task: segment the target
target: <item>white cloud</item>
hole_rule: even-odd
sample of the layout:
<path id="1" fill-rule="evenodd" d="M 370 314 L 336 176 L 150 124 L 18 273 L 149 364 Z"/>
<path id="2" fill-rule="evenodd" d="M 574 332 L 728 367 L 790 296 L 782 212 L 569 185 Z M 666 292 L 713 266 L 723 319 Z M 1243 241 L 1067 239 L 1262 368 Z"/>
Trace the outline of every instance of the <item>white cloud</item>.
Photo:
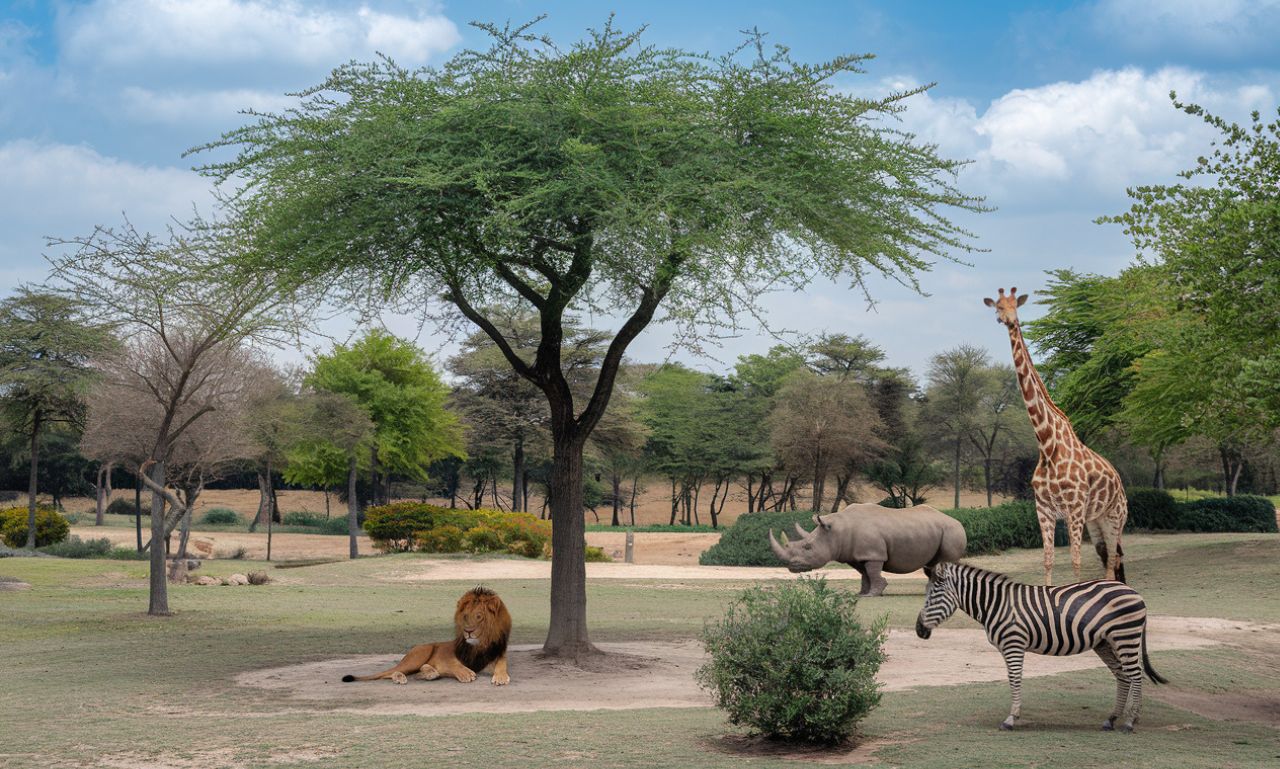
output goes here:
<path id="1" fill-rule="evenodd" d="M 0 145 L 0 237 L 0 294 L 21 281 L 42 279 L 44 272 L 45 237 L 71 237 L 89 233 L 96 224 L 119 225 L 123 211 L 139 229 L 160 230 L 175 216 L 182 217 L 190 213 L 194 204 L 204 213 L 209 213 L 213 202 L 208 181 L 192 172 L 170 167 L 142 166 L 103 156 L 89 147 L 15 140 Z"/>
<path id="2" fill-rule="evenodd" d="M 1100 0 L 1091 10 L 1092 23 L 1099 35 L 1127 49 L 1148 52 L 1176 51 L 1215 55 L 1227 58 L 1243 57 L 1271 49 L 1280 35 L 1280 0 Z"/>
<path id="3" fill-rule="evenodd" d="M 156 91 L 136 86 L 128 86 L 121 91 L 121 104 L 133 119 L 143 122 L 177 124 L 202 121 L 212 118 L 230 119 L 243 110 L 276 111 L 296 102 L 295 98 L 280 93 L 251 89 L 234 89 L 207 91 Z"/>
<path id="4" fill-rule="evenodd" d="M 328 67 L 378 50 L 408 65 L 420 64 L 434 54 L 452 47 L 461 39 L 454 24 L 443 15 L 424 13 L 412 16 L 383 13 L 362 5 L 357 8 L 324 8 L 294 0 L 98 0 L 87 5 L 66 7 L 59 19 L 62 49 L 72 64 L 116 69 L 161 68 L 169 64 L 221 64 L 281 62 L 308 67 Z"/>

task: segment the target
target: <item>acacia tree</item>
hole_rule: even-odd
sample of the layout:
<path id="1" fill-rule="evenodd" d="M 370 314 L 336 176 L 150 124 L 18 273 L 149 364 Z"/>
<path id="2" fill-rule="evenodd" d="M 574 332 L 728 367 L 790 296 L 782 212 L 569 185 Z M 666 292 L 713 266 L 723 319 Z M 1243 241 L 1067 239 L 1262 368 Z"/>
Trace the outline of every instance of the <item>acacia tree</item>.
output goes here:
<path id="1" fill-rule="evenodd" d="M 723 328 L 771 287 L 803 288 L 817 276 L 865 286 L 869 274 L 886 274 L 911 285 L 930 257 L 970 248 L 971 236 L 946 218 L 947 209 L 980 210 L 980 200 L 962 194 L 953 183 L 959 164 L 880 119 L 893 117 L 918 89 L 869 100 L 832 86 L 832 79 L 859 71 L 867 56 L 848 55 L 818 64 L 796 63 L 785 48 L 766 49 L 759 34 L 722 58 L 648 46 L 610 23 L 565 49 L 523 27 L 482 26 L 495 40 L 490 50 L 461 52 L 439 69 L 406 70 L 387 60 L 342 66 L 285 113 L 265 114 L 207 147 L 238 149 L 236 157 L 204 169 L 220 182 L 240 185 L 230 197 L 257 235 L 247 274 L 278 273 L 309 282 L 333 298 L 372 310 L 397 297 L 445 320 L 468 319 L 492 338 L 512 368 L 544 393 L 551 415 L 553 552 L 550 625 L 544 652 L 569 658 L 594 652 L 587 630 L 583 526 L 583 449 L 607 406 L 626 348 L 662 309 L 690 341 L 701 327 Z M 589 398 L 575 398 L 562 366 L 565 320 L 572 311 L 595 310 L 620 319 Z M 482 308 L 521 302 L 539 318 L 540 337 L 532 355 L 520 354 Z"/>
<path id="2" fill-rule="evenodd" d="M 963 452 L 976 423 L 986 371 L 989 367 L 988 355 L 983 349 L 968 345 L 961 345 L 956 348 L 935 355 L 931 360 L 927 374 L 929 384 L 926 393 L 925 413 L 930 433 L 949 444 L 953 462 L 954 507 L 959 509 L 962 479 L 961 466 Z"/>
<path id="3" fill-rule="evenodd" d="M 294 296 L 273 283 L 232 281 L 226 260 L 243 245 L 236 230 L 201 221 L 185 229 L 171 228 L 165 237 L 138 232 L 128 221 L 118 230 L 99 226 L 88 236 L 50 242 L 67 253 L 54 260 L 52 280 L 61 293 L 83 304 L 91 317 L 108 324 L 128 341 L 122 354 L 106 359 L 104 377 L 141 408 L 156 407 L 156 417 L 146 432 L 147 451 L 142 480 L 151 491 L 151 542 L 159 543 L 165 538 L 166 468 L 175 445 L 195 423 L 213 413 L 247 385 L 228 361 L 237 358 L 247 341 L 276 342 L 296 328 L 290 320 Z M 149 586 L 149 614 L 169 615 L 164 547 L 151 547 Z"/>
<path id="4" fill-rule="evenodd" d="M 50 428 L 61 426 L 83 427 L 84 397 L 94 377 L 90 364 L 91 358 L 109 349 L 111 337 L 105 329 L 87 322 L 83 317 L 78 304 L 71 298 L 21 287 L 14 294 L 0 302 L 0 406 L 11 428 L 25 438 L 29 448 L 28 520 L 26 548 L 35 548 L 36 497 L 39 475 L 40 439 Z"/>

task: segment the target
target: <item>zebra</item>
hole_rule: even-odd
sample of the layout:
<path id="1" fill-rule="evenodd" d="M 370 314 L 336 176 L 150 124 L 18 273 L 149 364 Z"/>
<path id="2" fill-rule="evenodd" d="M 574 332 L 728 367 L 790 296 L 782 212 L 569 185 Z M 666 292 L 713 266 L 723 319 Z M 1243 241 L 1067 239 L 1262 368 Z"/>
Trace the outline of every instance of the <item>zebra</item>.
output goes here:
<path id="1" fill-rule="evenodd" d="M 1146 606 L 1140 595 L 1126 584 L 1109 580 L 1094 580 L 1051 588 L 1018 583 L 1003 575 L 960 563 L 941 563 L 926 572 L 929 582 L 924 606 L 917 618 L 916 634 L 926 640 L 934 629 L 960 608 L 984 626 L 989 640 L 1003 655 L 1013 698 L 1010 714 L 999 727 L 1010 731 L 1020 717 L 1023 661 L 1026 651 L 1053 656 L 1066 656 L 1094 650 L 1118 680 L 1115 708 L 1101 729 L 1113 731 L 1117 719 L 1124 715 L 1122 730 L 1130 733 L 1139 716 L 1143 670 L 1157 684 L 1168 683 L 1150 665 L 1146 649 Z"/>

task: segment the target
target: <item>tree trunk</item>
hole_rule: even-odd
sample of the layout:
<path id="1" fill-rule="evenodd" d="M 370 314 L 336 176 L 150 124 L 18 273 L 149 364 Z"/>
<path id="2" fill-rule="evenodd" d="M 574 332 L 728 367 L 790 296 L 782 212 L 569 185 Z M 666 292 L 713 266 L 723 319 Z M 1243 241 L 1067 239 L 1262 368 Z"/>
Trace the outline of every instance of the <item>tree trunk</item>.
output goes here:
<path id="1" fill-rule="evenodd" d="M 622 504 L 621 497 L 621 488 L 622 478 L 618 472 L 614 471 L 612 475 L 612 518 L 611 525 L 615 527 L 620 526 L 620 513 Z"/>
<path id="2" fill-rule="evenodd" d="M 150 548 L 149 603 L 148 615 L 167 617 L 170 613 L 167 598 L 166 550 L 161 545 L 165 538 L 164 498 L 157 492 L 153 490 L 151 500 L 151 541 L 154 545 Z M 153 482 L 162 489 L 165 484 L 165 462 L 161 460 L 155 462 L 148 471 Z M 168 452 L 157 449 L 156 453 L 162 456 Z"/>
<path id="3" fill-rule="evenodd" d="M 349 558 L 354 559 L 358 557 L 359 509 L 357 490 L 358 471 L 356 457 L 353 455 L 348 457 L 348 475 L 347 484 L 349 551 Z"/>
<path id="4" fill-rule="evenodd" d="M 812 507 L 815 513 L 821 513 L 823 500 L 825 495 L 825 472 L 822 466 L 821 454 L 817 454 L 815 458 L 813 472 L 813 482 Z"/>
<path id="5" fill-rule="evenodd" d="M 561 416 L 560 420 L 553 419 L 552 429 L 554 449 L 550 483 L 552 530 L 552 552 L 550 626 L 543 650 L 548 655 L 573 659 L 596 653 L 596 649 L 590 644 L 586 619 L 585 528 L 583 517 L 583 441 L 576 438 L 571 416 Z"/>
<path id="6" fill-rule="evenodd" d="M 378 474 L 378 458 L 377 447 L 373 446 L 370 450 L 371 465 L 370 476 L 370 493 L 369 504 L 375 506 L 379 504 L 378 495 L 378 484 L 377 480 Z M 477 503 L 476 507 L 480 507 Z"/>
<path id="7" fill-rule="evenodd" d="M 960 509 L 960 497 L 961 483 L 960 470 L 961 448 L 961 439 L 958 435 L 955 442 L 954 463 L 954 503 L 953 508 Z"/>
<path id="8" fill-rule="evenodd" d="M 103 526 L 105 522 L 105 512 L 111 493 L 111 474 L 112 464 L 108 462 L 99 467 L 96 488 L 97 497 L 95 515 L 95 526 Z"/>
<path id="9" fill-rule="evenodd" d="M 677 491 L 677 482 L 675 476 L 671 476 L 671 510 L 669 526 L 674 526 L 676 522 L 677 513 L 679 505 L 679 497 Z"/>
<path id="10" fill-rule="evenodd" d="M 187 551 L 190 535 L 192 518 L 194 511 L 194 506 L 201 492 L 202 484 L 194 486 L 189 486 L 184 491 L 184 499 L 185 509 L 182 516 L 179 546 L 176 558 L 183 559 L 187 558 Z"/>
<path id="11" fill-rule="evenodd" d="M 523 512 L 527 509 L 524 498 L 524 475 L 525 457 L 523 443 L 523 436 L 517 436 L 513 453 L 513 483 L 512 500 L 513 512 Z"/>
<path id="12" fill-rule="evenodd" d="M 269 462 L 265 471 L 260 467 L 257 473 L 260 495 L 259 507 L 254 519 L 249 528 L 251 532 L 256 531 L 256 527 L 268 519 L 274 516 L 274 501 Z"/>
<path id="13" fill-rule="evenodd" d="M 141 471 L 139 471 L 139 475 L 136 480 L 135 489 L 135 519 L 136 541 L 136 548 L 139 553 L 143 552 L 143 548 L 140 518 L 141 520 L 141 492 L 143 484 L 141 478 Z"/>
<path id="14" fill-rule="evenodd" d="M 986 491 L 987 506 L 991 507 L 993 503 L 992 461 L 989 455 L 984 460 L 984 479 Z"/>
<path id="15" fill-rule="evenodd" d="M 269 459 L 266 461 L 265 474 L 268 489 L 269 505 L 269 513 L 267 517 L 267 540 L 266 559 L 269 563 L 272 558 L 273 523 L 276 516 L 277 503 L 272 475 L 272 465 Z"/>
<path id="16" fill-rule="evenodd" d="M 36 498 L 38 487 L 38 439 L 41 422 L 41 413 L 38 408 L 34 411 L 30 443 L 30 464 L 28 494 L 28 522 L 27 539 L 25 545 L 27 549 L 34 549 L 36 544 L 36 515 L 37 503 Z"/>
<path id="17" fill-rule="evenodd" d="M 748 503 L 748 513 L 754 512 L 754 506 L 755 502 L 754 493 L 754 474 L 748 472 L 747 477 L 747 485 L 748 495 L 747 499 Z"/>
<path id="18" fill-rule="evenodd" d="M 630 519 L 630 525 L 634 527 L 635 525 L 635 515 L 638 479 L 638 475 L 632 477 L 629 505 Z"/>
<path id="19" fill-rule="evenodd" d="M 324 486 L 323 490 L 325 503 L 326 521 L 331 517 L 330 506 L 330 490 L 328 486 Z"/>

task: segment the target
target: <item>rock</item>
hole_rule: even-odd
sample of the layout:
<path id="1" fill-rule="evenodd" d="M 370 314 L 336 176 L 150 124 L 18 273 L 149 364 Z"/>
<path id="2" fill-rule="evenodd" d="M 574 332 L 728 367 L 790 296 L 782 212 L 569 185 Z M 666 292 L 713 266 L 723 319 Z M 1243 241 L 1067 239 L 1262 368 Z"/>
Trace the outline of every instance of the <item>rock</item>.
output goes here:
<path id="1" fill-rule="evenodd" d="M 221 585 L 222 581 L 217 578 L 206 575 L 194 579 L 192 584 L 201 585 Z"/>
<path id="2" fill-rule="evenodd" d="M 228 577 L 224 580 L 224 584 L 233 586 L 248 585 L 249 581 L 248 577 L 244 574 L 236 573 Z"/>

